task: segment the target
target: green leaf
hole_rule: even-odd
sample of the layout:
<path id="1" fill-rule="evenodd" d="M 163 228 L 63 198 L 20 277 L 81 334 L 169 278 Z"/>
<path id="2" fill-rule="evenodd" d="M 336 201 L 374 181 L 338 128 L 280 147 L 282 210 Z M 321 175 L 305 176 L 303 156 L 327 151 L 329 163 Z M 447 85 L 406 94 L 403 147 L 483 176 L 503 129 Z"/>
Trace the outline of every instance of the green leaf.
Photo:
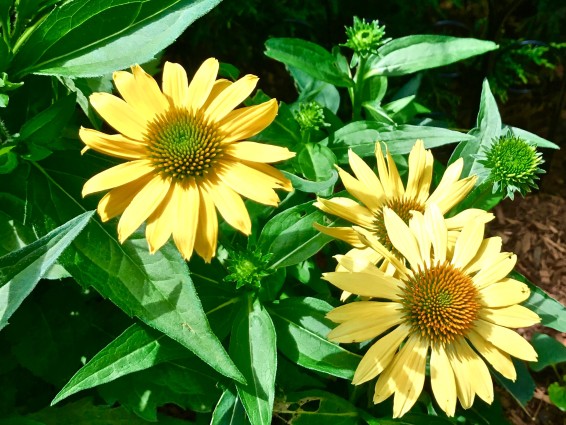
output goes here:
<path id="1" fill-rule="evenodd" d="M 371 61 L 368 65 L 368 70 L 364 78 L 368 78 L 375 75 L 396 76 L 404 75 L 427 69 L 443 66 L 497 49 L 498 45 L 493 42 L 469 38 L 460 38 L 437 35 L 413 35 L 395 39 L 383 45 L 378 51 L 378 55 L 372 57 Z"/>
<path id="2" fill-rule="evenodd" d="M 7 68 L 10 61 L 10 52 L 8 47 L 3 37 L 0 37 L 0 73 L 4 71 Z M 0 18 L 2 15 L 2 11 L 0 11 Z"/>
<path id="3" fill-rule="evenodd" d="M 274 325 L 268 313 L 258 300 L 253 301 L 250 297 L 243 307 L 239 318 L 235 321 L 230 340 L 229 351 L 236 364 L 246 379 L 247 384 L 236 383 L 237 391 L 252 425 L 271 425 L 275 387 L 275 381 L 277 364 L 276 337 Z"/>
<path id="4" fill-rule="evenodd" d="M 282 170 L 281 171 L 291 182 L 295 190 L 297 190 L 308 193 L 319 193 L 325 191 L 334 186 L 334 185 L 338 179 L 338 172 L 332 168 L 330 177 L 328 179 L 314 182 L 315 181 L 306 180 L 299 177 L 286 171 Z"/>
<path id="5" fill-rule="evenodd" d="M 93 210 L 82 214 L 67 222 L 36 241 L 16 251 L 0 257 L 0 330 L 8 324 L 8 320 L 34 288 L 42 277 L 71 243 L 85 227 L 92 216 Z"/>
<path id="6" fill-rule="evenodd" d="M 245 425 L 249 424 L 245 411 L 240 399 L 239 399 L 235 390 L 230 387 L 225 390 L 220 398 L 212 415 L 210 425 Z"/>
<path id="7" fill-rule="evenodd" d="M 280 102 L 279 107 L 278 114 L 273 122 L 264 130 L 258 135 L 253 137 L 253 140 L 260 141 L 290 148 L 292 151 L 297 144 L 301 143 L 301 137 L 299 125 L 296 121 L 290 108 L 287 104 Z"/>
<path id="8" fill-rule="evenodd" d="M 160 51 L 171 44 L 191 23 L 211 10 L 221 0 L 97 0 L 75 0 L 66 2 L 56 8 L 40 23 L 17 49 L 12 62 L 12 68 L 19 77 L 31 73 L 77 77 L 89 77 L 98 76 L 139 63 L 148 62 Z"/>
<path id="9" fill-rule="evenodd" d="M 464 165 L 461 177 L 462 178 L 475 174 L 480 176 L 475 183 L 477 187 L 484 181 L 487 176 L 484 166 L 478 162 L 476 155 L 481 151 L 488 148 L 492 144 L 493 140 L 499 137 L 502 131 L 502 123 L 501 118 L 496 101 L 490 89 L 488 80 L 484 78 L 480 101 L 480 105 L 475 128 L 471 130 L 469 134 L 474 136 L 475 139 L 463 142 L 456 147 L 449 161 L 451 164 L 459 158 L 464 158 Z"/>
<path id="10" fill-rule="evenodd" d="M 115 223 L 104 226 L 94 219 L 74 242 L 72 252 L 62 257 L 61 263 L 77 282 L 86 287 L 93 286 L 101 295 L 108 298 L 128 315 L 137 317 L 150 326 L 159 330 L 186 347 L 215 369 L 226 376 L 239 380 L 243 379 L 218 339 L 211 330 L 193 285 L 186 264 L 171 242 L 154 254 L 149 253 L 143 231 L 138 231 L 122 245 L 116 239 Z M 80 183 L 85 180 L 81 173 L 91 174 L 90 168 L 96 161 L 94 156 L 87 155 L 81 158 L 76 152 L 59 152 L 42 163 L 46 168 L 40 169 L 32 168 L 23 187 L 19 182 L 23 173 L 13 173 L 9 175 L 14 181 L 4 186 L 5 190 L 19 190 L 16 195 L 27 202 L 27 216 L 39 233 L 43 232 L 83 210 L 79 202 Z M 61 166 L 59 161 L 65 164 L 64 173 Z M 62 185 L 67 185 L 66 191 Z"/>
<path id="11" fill-rule="evenodd" d="M 133 324 L 114 340 L 92 358 L 85 366 L 80 369 L 54 398 L 51 406 L 71 395 L 83 390 L 110 382 L 122 376 L 145 369 L 170 360 L 187 357 L 188 351 L 181 345 L 171 340 L 161 333 L 157 331 L 140 324 Z"/>
<path id="12" fill-rule="evenodd" d="M 287 394 L 282 400 L 277 400 L 274 409 L 275 412 L 288 418 L 287 423 L 291 423 L 295 425 L 317 425 L 321 424 L 330 425 L 355 425 L 359 424 L 359 415 L 357 410 L 351 403 L 336 395 L 325 391 L 317 390 L 311 390 L 302 392 Z"/>
<path id="13" fill-rule="evenodd" d="M 554 338 L 546 334 L 534 333 L 531 339 L 531 343 L 537 352 L 539 361 L 530 363 L 530 367 L 533 371 L 538 372 L 549 366 L 553 366 L 566 361 L 566 347 Z"/>
<path id="14" fill-rule="evenodd" d="M 294 38 L 271 38 L 266 41 L 266 56 L 298 69 L 317 79 L 339 87 L 350 87 L 354 84 L 351 78 L 341 70 L 332 54 L 317 44 L 300 39 Z"/>
<path id="15" fill-rule="evenodd" d="M 67 404 L 61 407 L 49 407 L 28 416 L 30 419 L 35 420 L 45 425 L 143 425 L 147 425 L 147 421 L 131 413 L 127 412 L 125 408 L 121 407 L 95 406 L 90 399 L 83 399 Z M 174 425 L 181 425 L 186 422 L 178 420 L 171 421 L 164 417 L 165 421 L 159 423 Z"/>
<path id="16" fill-rule="evenodd" d="M 361 357 L 344 349 L 338 345 L 328 341 L 327 335 L 336 326 L 324 316 L 332 309 L 331 305 L 319 299 L 306 297 L 308 298 L 290 298 L 284 299 L 269 308 L 270 313 L 276 327 L 278 339 L 278 349 L 292 361 L 306 368 L 342 378 L 351 380 L 355 370 L 360 361 Z"/>
<path id="17" fill-rule="evenodd" d="M 76 94 L 71 94 L 62 98 L 45 110 L 36 115 L 27 121 L 22 127 L 20 131 L 20 136 L 21 140 L 27 143 L 31 143 L 49 148 L 50 143 L 61 135 L 62 131 L 67 124 L 75 110 L 76 98 Z"/>
<path id="18" fill-rule="evenodd" d="M 98 391 L 108 405 L 113 405 L 117 403 L 148 421 L 156 422 L 157 418 L 157 408 L 169 404 L 174 404 L 186 410 L 197 412 L 210 412 L 220 396 L 220 391 L 218 387 L 219 375 L 189 352 L 188 358 L 159 364 L 148 369 L 124 376 L 114 381 L 99 387 Z"/>
<path id="19" fill-rule="evenodd" d="M 531 143 L 540 148 L 561 149 L 558 145 L 547 140 L 537 135 L 516 127 L 509 126 L 505 128 L 510 128 L 515 136 L 520 137 L 525 140 Z"/>
<path id="20" fill-rule="evenodd" d="M 391 154 L 408 154 L 414 145 L 417 139 L 423 139 L 427 149 L 436 147 L 464 140 L 474 140 L 473 136 L 455 131 L 442 128 L 422 126 L 406 125 L 393 126 L 373 121 L 359 121 L 348 124 L 320 142 L 328 146 L 336 155 L 339 163 L 348 163 L 348 150 L 351 149 L 362 157 L 372 156 L 375 151 L 375 142 L 379 141 L 387 144 Z"/>
<path id="21" fill-rule="evenodd" d="M 531 294 L 528 300 L 523 305 L 538 314 L 541 319 L 541 324 L 548 327 L 555 329 L 561 332 L 566 332 L 566 308 L 559 302 L 531 282 L 524 276 L 516 271 L 512 271 L 509 277 L 520 281 L 527 284 L 531 290 Z"/>
<path id="22" fill-rule="evenodd" d="M 332 176 L 332 172 L 336 163 L 336 158 L 333 152 L 327 147 L 319 144 L 307 143 L 303 147 L 297 154 L 297 161 L 302 173 L 307 179 L 315 181 L 323 181 L 328 179 Z"/>
<path id="23" fill-rule="evenodd" d="M 337 113 L 340 103 L 340 95 L 337 89 L 333 85 L 316 79 L 305 72 L 289 65 L 288 69 L 291 75 L 294 79 L 299 92 L 299 98 L 296 102 L 302 102 L 315 101 L 320 105 L 327 108 L 335 114 Z"/>
<path id="24" fill-rule="evenodd" d="M 532 399 L 536 385 L 524 361 L 519 360 L 515 358 L 512 358 L 513 363 L 517 373 L 517 379 L 514 381 L 507 379 L 494 370 L 492 371 L 496 379 L 510 394 L 520 405 L 524 407 Z"/>
<path id="25" fill-rule="evenodd" d="M 566 411 L 566 385 L 561 385 L 557 382 L 553 382 L 555 383 L 550 384 L 548 388 L 548 392 L 549 396 L 551 402 L 558 407 L 561 411 Z"/>
<path id="26" fill-rule="evenodd" d="M 288 209 L 274 216 L 264 227 L 258 239 L 258 246 L 262 253 L 271 253 L 270 265 L 274 268 L 285 267 L 296 264 L 309 258 L 334 238 L 320 232 L 313 227 L 313 223 L 318 222 L 329 226 L 335 222 L 325 223 L 325 215 L 309 202 Z"/>

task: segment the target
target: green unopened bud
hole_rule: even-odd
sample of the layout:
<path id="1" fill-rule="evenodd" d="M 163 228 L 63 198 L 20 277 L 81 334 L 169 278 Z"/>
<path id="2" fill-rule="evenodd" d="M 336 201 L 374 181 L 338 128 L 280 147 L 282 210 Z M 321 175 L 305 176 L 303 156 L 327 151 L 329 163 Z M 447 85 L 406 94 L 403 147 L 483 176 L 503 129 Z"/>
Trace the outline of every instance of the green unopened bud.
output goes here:
<path id="1" fill-rule="evenodd" d="M 385 32 L 385 26 L 379 26 L 379 21 L 375 20 L 368 22 L 355 16 L 354 19 L 354 23 L 352 27 L 346 27 L 346 34 L 348 38 L 346 43 L 341 45 L 351 48 L 356 53 L 361 56 L 366 56 L 372 53 L 377 53 L 377 49 L 382 45 L 391 40 L 392 39 L 383 39 Z"/>
<path id="2" fill-rule="evenodd" d="M 263 255 L 258 251 L 241 251 L 239 252 L 232 252 L 227 260 L 227 269 L 231 273 L 224 278 L 225 281 L 235 282 L 237 288 L 246 285 L 260 288 L 261 280 L 276 271 L 268 267 L 268 262 L 271 255 Z"/>
<path id="3" fill-rule="evenodd" d="M 533 188 L 539 188 L 535 182 L 539 178 L 538 175 L 545 172 L 539 166 L 544 162 L 542 158 L 542 154 L 537 151 L 535 146 L 521 138 L 516 136 L 511 132 L 496 139 L 486 151 L 481 154 L 478 159 L 489 171 L 488 179 L 493 182 L 494 186 L 493 188 L 494 192 L 499 190 L 506 191 L 506 195 L 513 200 L 514 193 L 518 192 L 523 196 Z"/>
<path id="4" fill-rule="evenodd" d="M 324 111 L 322 107 L 318 103 L 314 101 L 309 101 L 311 102 L 301 103 L 298 110 L 294 112 L 295 119 L 299 125 L 301 132 L 312 130 L 318 130 L 322 127 L 328 126 L 330 125 L 324 122 Z"/>

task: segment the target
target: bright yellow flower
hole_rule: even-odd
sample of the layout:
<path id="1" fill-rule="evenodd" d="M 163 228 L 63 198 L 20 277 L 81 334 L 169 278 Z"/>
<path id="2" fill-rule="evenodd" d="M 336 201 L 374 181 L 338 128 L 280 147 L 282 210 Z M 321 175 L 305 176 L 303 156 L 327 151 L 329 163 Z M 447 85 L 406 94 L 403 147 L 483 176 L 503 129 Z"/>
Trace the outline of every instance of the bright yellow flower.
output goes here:
<path id="1" fill-rule="evenodd" d="M 275 168 L 266 164 L 287 159 L 296 155 L 285 148 L 242 140 L 255 135 L 268 126 L 277 114 L 278 107 L 275 99 L 253 106 L 235 109 L 255 88 L 258 78 L 249 74 L 233 83 L 223 79 L 216 80 L 219 63 L 213 57 L 203 63 L 189 84 L 185 70 L 178 64 L 166 62 L 163 71 L 162 91 L 155 80 L 136 64 L 131 72 L 119 71 L 113 74 L 114 83 L 124 100 L 107 93 L 94 93 L 90 98 L 92 106 L 119 134 L 108 135 L 91 129 L 81 128 L 80 137 L 87 147 L 128 161 L 97 174 L 85 183 L 82 196 L 111 189 L 98 204 L 98 214 L 105 221 L 122 214 L 118 224 L 118 238 L 123 243 L 145 220 L 148 245 L 152 253 L 159 249 L 171 236 L 185 259 L 190 258 L 194 249 L 207 263 L 215 255 L 218 230 L 216 208 L 227 223 L 247 235 L 251 233 L 251 220 L 241 196 L 263 204 L 276 206 L 280 200 L 274 189 L 292 190 L 291 183 Z"/>
<path id="2" fill-rule="evenodd" d="M 460 158 L 448 167 L 434 192 L 430 193 L 433 171 L 433 157 L 430 150 L 425 151 L 423 141 L 417 140 L 409 155 L 407 187 L 404 187 L 396 165 L 389 153 L 384 157 L 379 142 L 375 147 L 375 154 L 377 161 L 378 177 L 361 158 L 352 151 L 349 151 L 349 164 L 356 177 L 339 168 L 339 174 L 346 189 L 359 203 L 349 198 L 337 197 L 330 199 L 319 198 L 314 205 L 326 213 L 337 216 L 366 229 L 376 236 L 381 243 L 390 250 L 394 248 L 384 227 L 383 210 L 387 206 L 397 213 L 405 223 L 409 222 L 411 211 L 424 212 L 426 207 L 431 204 L 436 204 L 444 214 L 465 198 L 475 185 L 476 175 L 459 180 L 463 167 L 463 160 Z M 315 223 L 317 230 L 355 246 L 350 255 L 363 256 L 375 264 L 381 260 L 382 256 L 372 250 L 367 249 L 361 242 L 352 227 L 326 227 Z M 492 219 L 494 215 L 478 209 L 469 209 L 449 219 L 447 223 L 450 230 L 461 228 L 462 224 L 474 217 L 481 217 L 486 222 Z"/>
<path id="3" fill-rule="evenodd" d="M 466 222 L 453 244 L 449 240 L 446 222 L 437 206 L 432 204 L 423 214 L 415 212 L 408 225 L 392 209 L 384 208 L 384 225 L 394 247 L 400 254 L 400 258 L 392 254 L 367 230 L 356 227 L 364 241 L 388 260 L 396 269 L 395 277 L 386 274 L 362 257 L 338 256 L 338 262 L 348 271 L 327 273 L 323 277 L 339 288 L 371 299 L 347 304 L 330 311 L 328 318 L 339 324 L 327 337 L 338 343 L 360 342 L 378 338 L 363 357 L 355 372 L 353 383 L 357 385 L 379 376 L 375 385 L 374 402 L 379 403 L 394 394 L 393 415 L 399 418 L 412 407 L 423 389 L 427 357 L 430 352 L 430 375 L 432 391 L 440 407 L 450 416 L 454 416 L 457 399 L 465 409 L 471 407 L 476 395 L 487 403 L 493 402 L 493 384 L 486 362 L 508 379 L 516 380 L 516 372 L 510 356 L 529 361 L 537 360 L 537 354 L 530 344 L 510 328 L 524 327 L 539 322 L 539 316 L 519 304 L 529 297 L 529 288 L 523 283 L 506 277 L 516 264 L 516 255 L 501 251 L 500 237 L 483 238 L 485 223 L 477 219 Z"/>

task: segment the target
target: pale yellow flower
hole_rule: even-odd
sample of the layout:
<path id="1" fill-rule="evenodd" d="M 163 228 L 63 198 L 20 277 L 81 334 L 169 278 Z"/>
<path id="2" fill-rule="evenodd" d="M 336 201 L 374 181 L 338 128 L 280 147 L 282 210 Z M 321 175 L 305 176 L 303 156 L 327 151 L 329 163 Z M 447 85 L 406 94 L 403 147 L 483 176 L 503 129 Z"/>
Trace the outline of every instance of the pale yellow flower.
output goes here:
<path id="1" fill-rule="evenodd" d="M 450 416 L 454 416 L 457 399 L 465 409 L 471 407 L 476 395 L 487 403 L 493 402 L 493 383 L 486 362 L 508 379 L 516 380 L 516 372 L 510 356 L 529 361 L 536 361 L 537 354 L 530 344 L 511 328 L 525 327 L 539 322 L 539 316 L 519 304 L 529 297 L 529 288 L 523 283 L 507 277 L 517 261 L 515 255 L 501 251 L 501 240 L 498 236 L 484 239 L 484 223 L 477 219 L 466 222 L 454 242 L 449 242 L 447 225 L 439 208 L 431 204 L 423 214 L 415 212 L 408 225 L 392 209 L 384 208 L 384 224 L 392 245 L 400 254 L 400 258 L 392 254 L 367 230 L 357 227 L 363 240 L 388 260 L 396 270 L 395 277 L 386 274 L 362 257 L 338 256 L 338 262 L 347 271 L 327 273 L 323 277 L 338 288 L 370 299 L 347 304 L 330 311 L 327 318 L 339 324 L 328 336 L 330 340 L 341 343 L 361 342 L 377 338 L 363 357 L 355 372 L 353 383 L 357 385 L 378 377 L 373 400 L 377 404 L 394 394 L 393 417 L 400 417 L 412 407 L 423 389 L 427 359 L 430 354 L 430 377 L 433 394 L 440 407 Z"/>
<path id="2" fill-rule="evenodd" d="M 87 147 L 128 161 L 97 174 L 85 183 L 82 196 L 111 189 L 99 202 L 98 212 L 103 222 L 122 214 L 118 224 L 118 237 L 122 243 L 145 221 L 147 242 L 152 253 L 159 249 L 171 236 L 184 258 L 189 259 L 194 251 L 208 262 L 215 255 L 218 235 L 217 210 L 227 223 L 247 235 L 251 233 L 251 220 L 241 196 L 263 204 L 276 206 L 280 200 L 274 189 L 292 190 L 291 183 L 275 168 L 267 164 L 292 158 L 294 154 L 285 148 L 243 140 L 253 136 L 268 126 L 277 114 L 278 107 L 275 99 L 253 106 L 234 109 L 252 93 L 258 80 L 257 76 L 247 75 L 233 83 L 223 79 L 216 80 L 219 63 L 212 57 L 203 63 L 189 84 L 185 70 L 178 64 L 166 62 L 163 71 L 162 91 L 155 80 L 138 65 L 132 66 L 132 73 L 121 71 L 113 73 L 114 82 L 123 99 L 107 93 L 94 93 L 90 98 L 91 105 L 119 134 L 108 135 L 91 129 L 81 128 L 80 137 Z"/>
<path id="3" fill-rule="evenodd" d="M 383 245 L 390 250 L 394 249 L 385 229 L 383 217 L 383 209 L 388 206 L 407 224 L 413 211 L 424 212 L 428 205 L 436 204 L 444 215 L 466 197 L 475 185 L 476 175 L 460 179 L 464 161 L 460 158 L 448 167 L 435 190 L 430 194 L 433 171 L 433 156 L 430 150 L 425 150 L 423 140 L 417 140 L 409 155 L 407 186 L 404 186 L 393 158 L 389 153 L 384 157 L 379 142 L 375 147 L 378 175 L 357 155 L 353 151 L 349 151 L 349 163 L 355 177 L 338 167 L 339 174 L 346 189 L 356 200 L 343 197 L 328 199 L 318 198 L 314 205 L 326 213 L 334 215 L 346 220 L 354 225 L 361 226 L 374 234 Z M 365 247 L 358 238 L 358 234 L 350 227 L 326 227 L 315 223 L 316 228 L 324 233 L 348 243 L 354 247 L 350 255 L 363 256 L 375 264 L 383 258 L 380 254 Z M 490 221 L 494 215 L 478 209 L 468 209 L 449 219 L 447 223 L 449 230 L 459 229 L 467 221 L 473 217 L 480 217 L 485 222 Z"/>

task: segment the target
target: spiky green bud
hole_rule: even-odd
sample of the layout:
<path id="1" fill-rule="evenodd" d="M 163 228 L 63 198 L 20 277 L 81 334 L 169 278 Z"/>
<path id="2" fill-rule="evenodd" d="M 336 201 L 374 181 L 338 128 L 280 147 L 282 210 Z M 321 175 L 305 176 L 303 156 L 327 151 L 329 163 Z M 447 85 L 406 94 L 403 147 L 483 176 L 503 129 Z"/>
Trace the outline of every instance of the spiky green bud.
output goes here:
<path id="1" fill-rule="evenodd" d="M 538 174 L 545 173 L 539 166 L 544 162 L 541 153 L 537 151 L 535 146 L 510 132 L 495 140 L 479 157 L 479 162 L 483 164 L 489 172 L 488 180 L 494 183 L 493 189 L 494 193 L 499 190 L 506 192 L 507 197 L 514 199 L 514 192 L 518 192 L 523 196 L 534 188 L 539 188 L 535 182 L 538 178 Z"/>
<path id="2" fill-rule="evenodd" d="M 271 255 L 263 255 L 258 251 L 249 251 L 231 252 L 227 260 L 227 269 L 231 273 L 224 278 L 225 281 L 235 282 L 237 289 L 245 285 L 259 288 L 261 285 L 261 280 L 276 271 L 268 267 L 268 262 Z"/>
<path id="3" fill-rule="evenodd" d="M 301 132 L 312 130 L 318 130 L 322 127 L 330 125 L 324 122 L 325 117 L 323 108 L 318 103 L 314 101 L 299 104 L 299 109 L 294 112 L 295 119 L 299 125 Z"/>
<path id="4" fill-rule="evenodd" d="M 346 27 L 347 42 L 341 45 L 351 48 L 357 54 L 361 56 L 366 56 L 372 53 L 377 53 L 377 49 L 382 45 L 391 40 L 392 39 L 383 39 L 385 32 L 385 26 L 379 26 L 379 21 L 375 20 L 368 22 L 355 16 L 354 19 L 354 23 L 352 27 Z"/>

